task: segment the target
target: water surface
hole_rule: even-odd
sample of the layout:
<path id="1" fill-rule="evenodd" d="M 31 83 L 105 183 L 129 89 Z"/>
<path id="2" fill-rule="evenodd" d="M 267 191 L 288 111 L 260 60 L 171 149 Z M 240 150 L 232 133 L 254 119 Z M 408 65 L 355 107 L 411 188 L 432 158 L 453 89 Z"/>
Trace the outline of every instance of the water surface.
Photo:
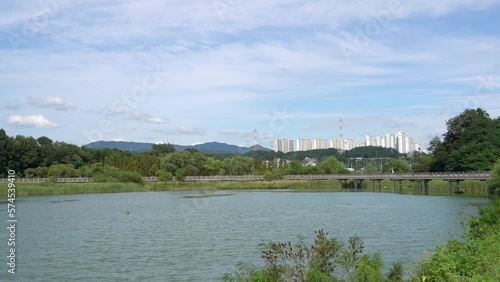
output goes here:
<path id="1" fill-rule="evenodd" d="M 410 262 L 422 257 L 423 251 L 430 250 L 453 235 L 459 236 L 462 232 L 459 221 L 469 214 L 477 215 L 477 206 L 486 204 L 489 199 L 463 196 L 425 196 L 384 193 L 318 193 L 222 191 L 213 193 L 193 192 L 162 192 L 31 197 L 18 200 L 17 257 L 17 280 L 52 281 L 214 281 L 227 272 L 231 272 L 238 261 L 260 263 L 260 252 L 257 246 L 262 240 L 285 241 L 296 241 L 298 235 L 303 235 L 308 242 L 314 238 L 314 230 L 324 228 L 333 236 L 346 240 L 349 236 L 357 234 L 364 240 L 366 253 L 380 252 L 387 263 L 394 261 Z M 0 279 L 10 278 L 5 267 Z M 2 204 L 0 213 L 6 215 L 6 204 Z M 7 232 L 2 232 L 3 239 L 7 243 Z M 7 256 L 7 248 L 5 243 L 3 258 Z"/>

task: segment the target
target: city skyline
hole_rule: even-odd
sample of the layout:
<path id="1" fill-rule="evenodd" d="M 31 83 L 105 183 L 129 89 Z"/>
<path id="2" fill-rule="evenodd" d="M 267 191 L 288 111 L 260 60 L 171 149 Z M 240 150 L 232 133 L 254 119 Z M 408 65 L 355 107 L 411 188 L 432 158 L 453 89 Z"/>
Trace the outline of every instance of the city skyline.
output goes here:
<path id="1" fill-rule="evenodd" d="M 393 148 L 403 155 L 417 151 L 423 151 L 422 147 L 414 139 L 407 135 L 403 131 L 399 130 L 393 134 L 387 133 L 382 136 L 376 136 L 365 134 L 364 142 L 356 139 L 339 137 L 330 139 L 324 138 L 316 138 L 312 139 L 308 137 L 301 137 L 294 139 L 281 138 L 275 139 L 271 142 L 271 150 L 278 152 L 280 151 L 285 153 L 295 151 L 303 151 L 319 149 L 327 149 L 332 148 L 340 150 L 350 150 L 358 147 L 371 146 L 389 148 Z"/>
<path id="2" fill-rule="evenodd" d="M 0 126 L 10 135 L 40 136 L 79 145 L 98 140 L 118 140 L 157 143 L 193 144 L 218 141 L 249 147 L 254 143 L 253 130 L 257 130 L 264 146 L 280 136 L 337 136 L 340 116 L 344 121 L 343 136 L 363 136 L 367 132 L 391 132 L 401 127 L 425 148 L 429 140 L 446 132 L 446 121 L 469 108 L 483 108 L 493 117 L 500 116 L 500 5 L 500 0 L 428 1 L 375 0 L 356 3 L 347 0 L 333 1 L 200 1 L 94 1 L 90 3 L 62 0 L 4 1 L 0 3 L 0 74 Z"/>

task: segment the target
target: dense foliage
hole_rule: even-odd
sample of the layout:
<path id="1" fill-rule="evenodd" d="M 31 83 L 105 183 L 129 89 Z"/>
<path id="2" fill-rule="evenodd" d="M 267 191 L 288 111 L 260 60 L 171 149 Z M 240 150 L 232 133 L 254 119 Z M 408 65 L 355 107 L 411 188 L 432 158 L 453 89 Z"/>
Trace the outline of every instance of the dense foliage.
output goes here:
<path id="1" fill-rule="evenodd" d="M 120 181 L 127 182 L 139 182 L 137 176 L 158 176 L 161 181 L 169 181 L 175 176 L 180 181 L 186 176 L 233 175 L 258 174 L 266 175 L 267 180 L 279 179 L 284 174 L 348 173 L 344 165 L 333 156 L 321 155 L 320 162 L 315 166 L 306 166 L 300 161 L 295 161 L 289 164 L 282 158 L 262 159 L 258 157 L 251 158 L 247 155 L 232 155 L 214 156 L 192 149 L 175 152 L 174 146 L 170 144 L 162 144 L 154 145 L 151 151 L 143 153 L 135 153 L 113 149 L 92 149 L 73 145 L 62 142 L 55 142 L 45 136 L 36 139 L 19 135 L 14 137 L 7 136 L 4 130 L 0 130 L 0 177 L 5 176 L 9 169 L 15 170 L 20 177 L 47 177 L 51 178 L 66 177 L 93 177 L 95 181 L 102 182 Z M 303 156 L 318 156 L 322 154 L 336 153 L 336 150 L 319 150 L 322 151 L 301 152 L 299 159 Z M 277 157 L 284 154 L 275 152 Z"/>
<path id="2" fill-rule="evenodd" d="M 425 260 L 421 262 L 417 271 L 413 276 L 412 281 L 497 281 L 500 276 L 500 200 L 497 199 L 494 204 L 481 210 L 479 218 L 471 219 L 470 224 L 470 229 L 466 237 L 466 241 L 452 240 L 442 247 L 438 247 L 435 253 Z"/>
<path id="3" fill-rule="evenodd" d="M 487 112 L 481 109 L 468 109 L 459 115 L 447 121 L 447 133 L 444 134 L 442 141 L 437 137 L 430 141 L 430 147 L 434 160 L 431 169 L 433 171 L 490 171 L 494 163 L 500 156 L 500 118 L 492 119 Z"/>
<path id="4" fill-rule="evenodd" d="M 92 149 L 55 141 L 43 136 L 37 139 L 18 135 L 14 137 L 8 136 L 4 130 L 0 129 L 0 177 L 4 177 L 9 169 L 15 170 L 20 177 L 68 177 L 89 176 L 104 181 L 123 179 L 129 180 L 132 178 L 118 175 L 124 172 L 133 172 L 143 176 L 157 176 L 166 181 L 174 178 L 181 179 L 188 176 L 261 174 L 268 180 L 280 179 L 284 174 L 321 174 L 348 173 L 346 168 L 365 173 L 392 173 L 442 171 L 490 171 L 495 163 L 500 157 L 500 118 L 493 119 L 482 109 L 468 109 L 447 122 L 448 129 L 441 139 L 436 137 L 430 141 L 430 154 L 417 153 L 409 156 L 403 156 L 393 149 L 372 146 L 356 148 L 342 153 L 335 149 L 326 149 L 284 153 L 269 151 L 252 151 L 242 155 L 238 154 L 211 155 L 192 149 L 176 152 L 172 144 L 159 144 L 152 146 L 151 152 L 135 153 L 113 149 Z M 498 182 L 492 186 L 500 188 Z M 315 160 L 310 163 L 304 159 Z"/>
<path id="5" fill-rule="evenodd" d="M 481 210 L 479 218 L 471 218 L 469 222 L 469 229 L 465 236 L 465 240 L 451 240 L 445 245 L 437 248 L 435 252 L 427 258 L 417 264 L 411 273 L 405 275 L 402 264 L 395 262 L 384 276 L 383 271 L 383 261 L 378 254 L 371 255 L 363 254 L 364 246 L 359 237 L 351 237 L 346 245 L 333 238 L 327 238 L 328 233 L 322 230 L 316 231 L 316 238 L 312 245 L 307 245 L 301 240 L 295 244 L 288 242 L 280 243 L 270 242 L 261 244 L 264 265 L 260 267 L 242 263 L 238 264 L 235 273 L 223 275 L 222 280 L 243 282 L 252 281 L 266 281 L 270 282 L 293 281 L 305 282 L 356 281 L 376 282 L 389 281 L 429 282 L 466 281 L 497 281 L 500 276 L 500 198 L 494 204 Z"/>
<path id="6" fill-rule="evenodd" d="M 344 244 L 336 239 L 328 237 L 328 233 L 323 230 L 318 230 L 313 245 L 308 245 L 301 240 L 295 244 L 288 242 L 270 242 L 261 244 L 262 252 L 261 257 L 264 261 L 264 267 L 260 268 L 249 264 L 239 264 L 235 273 L 223 276 L 223 281 L 259 281 L 280 282 L 295 281 L 299 282 L 306 281 L 324 282 L 337 281 L 402 281 L 403 273 L 401 264 L 394 264 L 386 276 L 382 274 L 382 260 L 378 254 L 372 255 L 363 254 L 364 245 L 360 238 L 355 236 L 348 239 L 348 243 Z"/>

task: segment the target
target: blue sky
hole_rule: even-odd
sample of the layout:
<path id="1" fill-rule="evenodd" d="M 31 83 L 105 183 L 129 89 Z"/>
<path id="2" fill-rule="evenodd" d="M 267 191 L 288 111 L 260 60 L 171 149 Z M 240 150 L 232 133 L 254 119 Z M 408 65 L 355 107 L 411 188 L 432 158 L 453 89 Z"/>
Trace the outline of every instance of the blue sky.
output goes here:
<path id="1" fill-rule="evenodd" d="M 474 1 L 427 0 L 419 1 L 386 0 L 356 1 L 263 1 L 259 0 L 147 1 L 96 1 L 39 0 L 0 2 L 0 112 L 0 126 L 10 135 L 48 136 L 52 139 L 82 145 L 95 140 L 119 140 L 184 144 L 217 141 L 246 146 L 253 145 L 253 131 L 257 128 L 260 144 L 269 147 L 273 138 L 338 138 L 340 117 L 344 122 L 344 137 L 362 140 L 365 134 L 381 135 L 401 129 L 425 147 L 429 139 L 446 131 L 445 121 L 468 108 L 482 107 L 494 117 L 500 116 L 500 0 Z"/>

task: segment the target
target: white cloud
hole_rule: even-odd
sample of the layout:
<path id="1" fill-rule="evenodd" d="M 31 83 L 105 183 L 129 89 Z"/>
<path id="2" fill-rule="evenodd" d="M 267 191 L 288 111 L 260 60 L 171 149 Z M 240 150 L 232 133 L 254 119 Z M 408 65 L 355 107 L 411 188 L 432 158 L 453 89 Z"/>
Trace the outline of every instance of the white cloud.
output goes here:
<path id="1" fill-rule="evenodd" d="M 76 105 L 73 104 L 65 101 L 64 99 L 58 96 L 53 96 L 49 97 L 29 97 L 29 99 L 28 104 L 29 104 L 36 107 L 40 107 L 51 108 L 62 111 L 72 111 L 76 110 Z"/>
<path id="2" fill-rule="evenodd" d="M 112 1 L 90 0 L 86 1 L 44 0 L 61 3 L 60 11 L 51 17 L 40 33 L 21 46 L 18 54 L 7 48 L 0 50 L 0 61 L 9 68 L 0 69 L 0 85 L 6 85 L 4 92 L 33 106 L 65 111 L 89 109 L 84 115 L 61 113 L 51 118 L 88 126 L 107 136 L 111 134 L 103 124 L 113 123 L 113 132 L 130 140 L 151 134 L 151 141 L 162 140 L 164 134 L 176 135 L 187 144 L 198 139 L 196 135 L 233 140 L 252 139 L 252 128 L 269 129 L 275 117 L 264 114 L 274 107 L 290 109 L 286 130 L 337 121 L 340 116 L 347 118 L 350 111 L 371 112 L 375 115 L 394 115 L 403 109 L 426 116 L 427 104 L 452 108 L 443 95 L 473 95 L 479 76 L 492 77 L 492 83 L 481 89 L 483 95 L 498 95 L 498 70 L 490 70 L 497 55 L 500 42 L 497 34 L 472 20 L 467 25 L 450 17 L 440 17 L 458 11 L 466 17 L 472 9 L 476 17 L 484 9 L 491 10 L 498 0 L 425 0 L 412 2 L 399 0 L 374 0 L 357 3 L 346 0 L 289 1 L 283 0 L 221 1 L 232 4 L 221 21 L 210 0 L 182 1 L 178 0 Z M 346 33 L 355 34 L 359 29 L 364 30 L 376 14 L 394 2 L 400 2 L 401 13 L 394 15 L 380 33 L 370 37 L 367 45 L 352 56 L 352 62 L 347 62 L 339 46 Z M 27 21 L 43 8 L 39 3 L 24 3 L 0 4 L 0 32 L 19 34 Z M 148 81 L 147 98 L 135 99 L 131 96 L 133 87 L 144 85 L 144 78 L 158 65 L 171 75 L 155 85 L 153 80 Z M 136 121 L 137 131 L 124 128 L 131 121 Z M 64 93 L 65 97 L 26 98 L 53 95 Z M 461 33 L 470 27 L 472 32 Z M 488 103 L 488 111 L 495 105 Z"/>
<path id="3" fill-rule="evenodd" d="M 249 137 L 253 136 L 254 132 L 253 130 L 240 130 L 228 129 L 224 129 L 219 131 L 219 134 L 227 136 L 238 137 L 242 138 Z"/>
<path id="4" fill-rule="evenodd" d="M 134 120 L 147 123 L 164 124 L 168 123 L 168 121 L 166 119 L 158 117 L 154 117 L 148 114 L 139 112 L 134 112 L 132 115 L 132 119 L 134 119 Z"/>
<path id="5" fill-rule="evenodd" d="M 11 117 L 10 115 L 8 122 L 10 125 L 21 126 L 34 127 L 39 128 L 58 127 L 58 124 L 50 121 L 47 119 L 42 115 L 34 115 L 26 116 L 16 115 L 12 115 Z"/>
<path id="6" fill-rule="evenodd" d="M 184 126 L 179 126 L 176 130 L 176 131 L 178 134 L 187 135 L 203 135 L 205 134 L 204 130 L 201 129 L 196 127 Z"/>

